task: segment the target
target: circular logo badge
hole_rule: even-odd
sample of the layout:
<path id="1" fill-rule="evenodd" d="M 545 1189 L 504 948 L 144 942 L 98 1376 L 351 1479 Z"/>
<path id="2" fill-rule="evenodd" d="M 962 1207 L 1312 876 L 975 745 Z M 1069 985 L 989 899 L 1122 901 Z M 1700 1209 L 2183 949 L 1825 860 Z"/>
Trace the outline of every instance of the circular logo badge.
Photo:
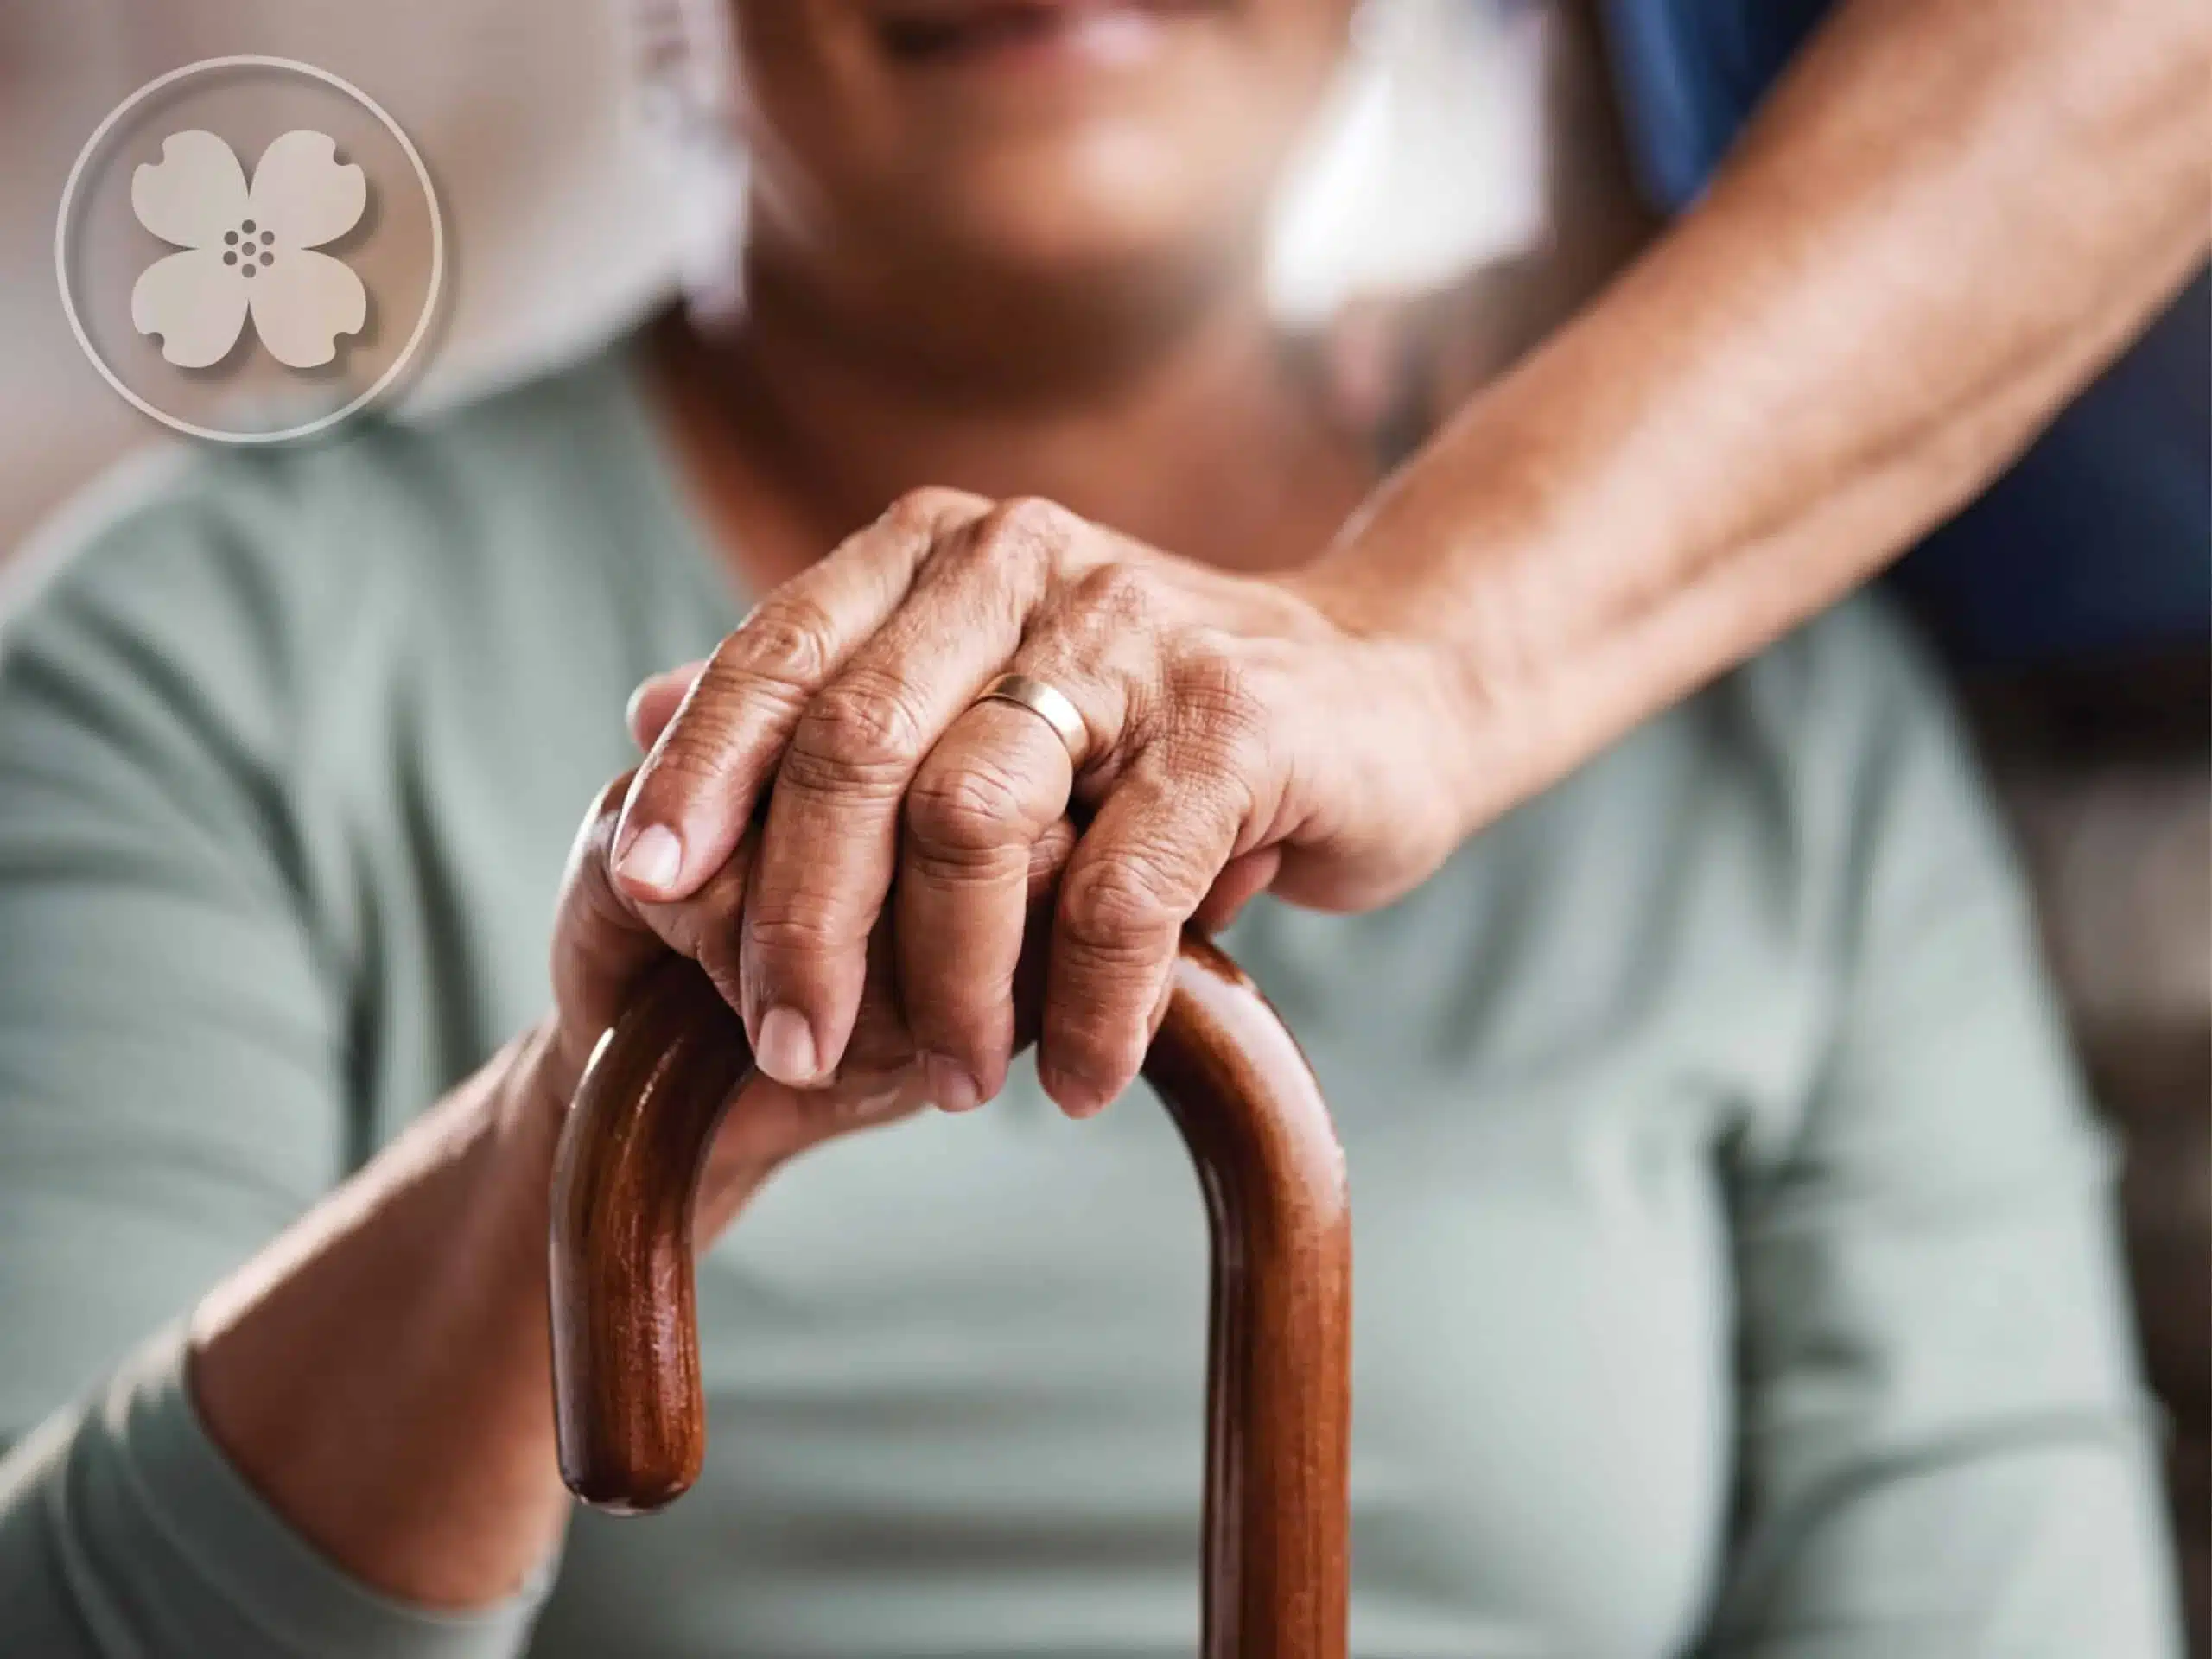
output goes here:
<path id="1" fill-rule="evenodd" d="M 435 323 L 444 276 L 445 232 L 433 182 L 415 145 L 380 105 L 347 81 L 306 63 L 264 56 L 227 56 L 182 66 L 141 86 L 105 118 L 80 151 L 65 184 L 56 223 L 54 257 L 63 308 L 73 334 L 100 375 L 135 407 L 177 432 L 232 444 L 278 442 L 326 431 L 389 391 L 414 365 Z"/>

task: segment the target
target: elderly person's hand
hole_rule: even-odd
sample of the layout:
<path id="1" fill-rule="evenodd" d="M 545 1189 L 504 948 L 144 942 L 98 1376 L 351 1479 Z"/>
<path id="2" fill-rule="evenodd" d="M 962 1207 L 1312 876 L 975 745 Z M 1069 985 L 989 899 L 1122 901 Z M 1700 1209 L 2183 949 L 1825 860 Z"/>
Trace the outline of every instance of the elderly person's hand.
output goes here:
<path id="1" fill-rule="evenodd" d="M 573 845 L 556 912 L 551 958 L 556 1008 L 548 1039 L 553 1094 L 563 1103 L 572 1096 L 599 1039 L 615 1023 L 645 972 L 671 950 L 697 962 L 734 1007 L 741 1001 L 739 942 L 743 903 L 758 842 L 748 836 L 690 898 L 668 904 L 635 899 L 613 880 L 610 858 L 635 770 L 606 785 L 588 813 Z M 777 1167 L 823 1141 L 906 1116 L 930 1102 L 918 1054 L 898 1007 L 887 927 L 879 925 L 868 938 L 863 991 L 837 1074 L 817 1087 L 795 1087 L 770 1077 L 756 1077 L 744 1088 L 744 1109 L 725 1116 L 703 1166 L 695 1212 L 696 1236 L 712 1239 Z M 1034 931 L 1016 972 L 1022 1019 L 1019 1040 L 1033 1040 L 1042 957 L 1035 944 L 1047 921 L 1055 882 L 1075 842 L 1074 826 L 1062 819 L 1035 841 L 1024 887 L 1027 920 Z M 630 725 L 642 748 L 651 747 L 705 664 L 696 663 L 649 681 L 632 701 Z"/>
<path id="2" fill-rule="evenodd" d="M 1039 1068 L 1046 1090 L 1070 1113 L 1095 1112 L 1133 1079 L 1157 1019 L 1180 930 L 1192 918 L 1216 924 L 1262 887 L 1315 907 L 1367 908 L 1407 891 L 1431 872 L 1465 832 L 1464 681 L 1444 648 L 1388 626 L 1334 580 L 1227 575 L 1138 543 L 1052 505 L 926 490 L 912 495 L 766 600 L 705 664 L 647 684 L 632 711 L 644 735 L 659 730 L 612 836 L 610 892 L 662 925 L 667 941 L 706 962 L 743 1017 L 765 1072 L 797 1087 L 829 1083 L 852 1058 L 863 1001 L 895 1002 L 928 1098 L 951 1110 L 975 1105 L 1001 1087 L 1015 1042 L 1013 989 L 1036 892 L 1071 805 L 1089 820 L 1059 880 L 1046 946 Z M 1009 670 L 1058 690 L 1072 706 L 1080 734 L 983 692 Z M 766 805 L 758 843 L 744 831 Z"/>

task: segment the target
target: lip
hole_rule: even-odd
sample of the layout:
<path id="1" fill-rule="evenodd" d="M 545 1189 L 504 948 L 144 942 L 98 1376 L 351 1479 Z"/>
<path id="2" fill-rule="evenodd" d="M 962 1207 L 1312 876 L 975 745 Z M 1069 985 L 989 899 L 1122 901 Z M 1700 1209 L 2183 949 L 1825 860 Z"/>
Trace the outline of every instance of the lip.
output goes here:
<path id="1" fill-rule="evenodd" d="M 930 69 L 1038 67 L 1054 61 L 1101 67 L 1130 67 L 1142 64 L 1157 50 L 1167 29 L 1211 9 L 1205 0 L 894 0 L 874 9 L 877 38 L 888 58 L 902 66 Z"/>

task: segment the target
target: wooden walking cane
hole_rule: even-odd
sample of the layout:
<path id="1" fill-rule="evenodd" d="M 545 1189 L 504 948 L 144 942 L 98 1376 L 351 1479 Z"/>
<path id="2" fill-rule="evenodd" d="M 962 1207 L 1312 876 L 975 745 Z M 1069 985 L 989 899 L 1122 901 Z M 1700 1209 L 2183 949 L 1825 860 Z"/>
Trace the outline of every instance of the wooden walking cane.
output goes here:
<path id="1" fill-rule="evenodd" d="M 1205 1496 L 1203 1659 L 1343 1659 L 1347 1646 L 1350 1228 L 1342 1156 L 1313 1075 L 1281 1021 L 1242 972 L 1214 946 L 1192 934 L 1182 944 L 1170 1006 L 1143 1070 L 1174 1117 L 1193 1160 L 1210 1220 L 1212 1274 Z M 561 1468 L 569 1487 L 588 1503 L 627 1514 L 652 1511 L 681 1496 L 700 1472 L 705 1442 L 691 1257 L 691 1209 L 701 1166 L 724 1103 L 753 1065 L 741 1022 L 693 963 L 674 958 L 653 975 L 594 1056 L 564 1128 L 554 1178 L 550 1248 L 554 1376 Z"/>

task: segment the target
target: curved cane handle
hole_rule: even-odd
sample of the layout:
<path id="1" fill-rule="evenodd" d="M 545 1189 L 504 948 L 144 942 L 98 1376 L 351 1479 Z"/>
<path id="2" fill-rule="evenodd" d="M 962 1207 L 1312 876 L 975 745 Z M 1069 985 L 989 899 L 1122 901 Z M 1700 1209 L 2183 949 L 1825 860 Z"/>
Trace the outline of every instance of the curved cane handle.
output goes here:
<path id="1" fill-rule="evenodd" d="M 1350 1222 L 1342 1155 L 1312 1073 L 1280 1019 L 1227 957 L 1193 934 L 1183 942 L 1168 1012 L 1143 1068 L 1175 1119 L 1195 1165 L 1210 1220 L 1212 1265 L 1205 1494 L 1205 1659 L 1342 1659 L 1346 1642 L 1350 1333 Z M 700 1168 L 723 1105 L 753 1064 L 740 1021 L 693 964 L 677 960 L 658 970 L 594 1055 L 563 1129 L 554 1179 L 550 1249 L 554 1379 L 562 1474 L 579 1497 L 622 1513 L 650 1512 L 681 1496 L 700 1472 L 705 1442 L 691 1257 L 690 1214 Z"/>

